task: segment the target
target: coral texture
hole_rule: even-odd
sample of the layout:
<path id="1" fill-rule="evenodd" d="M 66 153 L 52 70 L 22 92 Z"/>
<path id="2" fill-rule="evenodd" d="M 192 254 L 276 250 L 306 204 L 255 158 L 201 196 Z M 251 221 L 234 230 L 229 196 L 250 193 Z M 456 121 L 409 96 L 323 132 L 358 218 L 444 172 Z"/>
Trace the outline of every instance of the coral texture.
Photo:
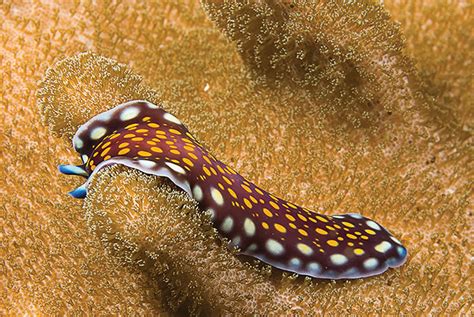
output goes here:
<path id="1" fill-rule="evenodd" d="M 2 23 L 0 57 L 3 72 L 1 143 L 2 261 L 2 314 L 120 313 L 153 314 L 281 313 L 374 314 L 468 314 L 472 305 L 472 172 L 470 90 L 465 85 L 472 48 L 465 40 L 468 21 L 472 21 L 472 10 L 456 4 L 433 5 L 422 11 L 416 1 L 393 3 L 388 7 L 401 22 L 408 41 L 406 51 L 399 31 L 383 8 L 366 3 L 343 6 L 335 2 L 252 2 L 245 5 L 205 1 L 203 5 L 214 26 L 195 2 L 165 1 L 158 4 L 127 3 L 119 4 L 1 4 Z M 117 166 L 96 175 L 84 206 L 64 194 L 80 182 L 57 174 L 58 163 L 78 161 L 69 140 L 79 125 L 92 116 L 129 99 L 146 99 L 163 105 L 186 123 L 198 138 L 219 157 L 253 181 L 280 196 L 323 213 L 357 212 L 377 220 L 394 231 L 410 251 L 406 265 L 371 279 L 340 282 L 325 282 L 287 275 L 239 257 L 226 249 L 194 202 L 168 182 Z M 74 54 L 89 49 L 112 59 L 93 54 Z M 440 52 L 431 52 L 432 43 L 438 43 Z M 50 136 L 42 120 L 56 136 Z M 44 74 L 37 96 L 38 83 Z"/>

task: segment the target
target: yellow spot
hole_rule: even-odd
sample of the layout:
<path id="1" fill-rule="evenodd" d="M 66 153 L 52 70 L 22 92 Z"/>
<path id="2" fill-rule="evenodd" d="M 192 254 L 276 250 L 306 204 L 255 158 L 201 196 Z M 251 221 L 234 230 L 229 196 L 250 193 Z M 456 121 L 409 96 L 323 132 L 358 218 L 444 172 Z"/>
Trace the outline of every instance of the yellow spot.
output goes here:
<path id="1" fill-rule="evenodd" d="M 131 138 L 135 137 L 135 134 L 133 134 L 129 133 L 129 134 L 124 135 L 124 138 Z"/>
<path id="2" fill-rule="evenodd" d="M 280 224 L 276 223 L 275 222 L 274 226 L 276 230 L 282 233 L 286 233 L 287 231 L 285 227 Z"/>
<path id="3" fill-rule="evenodd" d="M 169 129 L 169 133 L 170 132 L 174 134 L 180 135 L 181 133 L 181 132 L 175 129 Z"/>
<path id="4" fill-rule="evenodd" d="M 356 236 L 352 234 L 346 234 L 347 237 L 351 239 L 357 239 L 357 236 Z"/>
<path id="5" fill-rule="evenodd" d="M 188 151 L 190 152 L 194 151 L 194 148 L 193 148 L 189 146 L 184 146 L 183 148 Z"/>
<path id="6" fill-rule="evenodd" d="M 305 230 L 301 229 L 298 229 L 298 231 L 301 235 L 306 236 L 308 236 L 308 234 Z"/>
<path id="7" fill-rule="evenodd" d="M 225 173 L 224 169 L 219 165 L 217 165 L 217 169 L 218 169 L 220 173 Z M 231 183 L 228 184 L 231 185 Z"/>
<path id="8" fill-rule="evenodd" d="M 285 214 L 285 216 L 288 220 L 293 221 L 297 220 L 296 219 L 296 217 L 295 219 L 292 215 L 288 214 Z"/>
<path id="9" fill-rule="evenodd" d="M 108 148 L 106 148 L 103 152 L 102 150 L 101 157 L 103 157 L 110 151 L 110 147 Z"/>
<path id="10" fill-rule="evenodd" d="M 139 133 L 145 133 L 149 131 L 150 130 L 144 129 L 139 129 L 134 132 Z"/>
<path id="11" fill-rule="evenodd" d="M 222 190 L 224 190 L 224 186 L 220 183 L 218 183 L 218 187 Z"/>
<path id="12" fill-rule="evenodd" d="M 333 231 L 336 229 L 331 226 L 327 225 L 326 224 L 326 228 Z"/>
<path id="13" fill-rule="evenodd" d="M 157 143 L 153 141 L 147 141 L 147 144 L 152 145 L 157 145 Z"/>
<path id="14" fill-rule="evenodd" d="M 203 159 L 209 164 L 213 164 L 212 163 L 209 158 L 205 155 L 203 155 Z"/>
<path id="15" fill-rule="evenodd" d="M 135 141 L 142 141 L 145 139 L 141 137 L 135 137 L 130 140 Z"/>
<path id="16" fill-rule="evenodd" d="M 157 147 L 151 147 L 151 150 L 154 152 L 159 153 L 163 153 L 163 150 L 161 148 Z"/>
<path id="17" fill-rule="evenodd" d="M 165 143 L 169 145 L 173 145 L 175 143 L 172 141 L 166 141 Z"/>
<path id="18" fill-rule="evenodd" d="M 365 240 L 368 240 L 369 238 L 367 236 L 363 235 L 360 237 Z"/>
<path id="19" fill-rule="evenodd" d="M 147 125 L 152 128 L 157 128 L 160 126 L 158 124 L 154 123 L 148 123 Z"/>
<path id="20" fill-rule="evenodd" d="M 130 149 L 129 148 L 125 148 L 121 150 L 118 152 L 118 155 L 124 155 L 128 153 L 129 151 L 130 153 Z"/>
<path id="21" fill-rule="evenodd" d="M 139 125 L 137 124 L 139 123 L 132 123 L 134 124 L 127 125 L 125 128 L 125 129 L 129 129 L 134 128 Z"/>
<path id="22" fill-rule="evenodd" d="M 177 154 L 175 155 L 180 155 L 181 153 L 177 150 L 174 149 L 170 150 L 170 153 Z"/>
<path id="23" fill-rule="evenodd" d="M 190 145 L 194 146 L 192 143 L 192 141 L 186 138 L 182 138 L 183 141 L 187 143 L 190 143 Z"/>
<path id="24" fill-rule="evenodd" d="M 298 218 L 299 218 L 303 221 L 306 222 L 307 220 L 308 219 L 304 216 L 300 214 L 297 214 Z"/>
<path id="25" fill-rule="evenodd" d="M 157 135 L 164 135 L 167 133 L 161 130 L 156 130 L 155 133 Z"/>
<path id="26" fill-rule="evenodd" d="M 237 196 L 235 192 L 230 188 L 227 189 L 230 195 L 235 199 L 237 198 Z"/>
<path id="27" fill-rule="evenodd" d="M 317 220 L 311 217 L 308 217 L 308 219 L 314 223 L 317 223 Z"/>
<path id="28" fill-rule="evenodd" d="M 262 227 L 265 229 L 269 229 L 269 225 L 265 222 L 262 222 Z"/>
<path id="29" fill-rule="evenodd" d="M 168 138 L 164 135 L 157 135 L 156 137 L 159 139 L 163 139 L 164 140 Z"/>
<path id="30" fill-rule="evenodd" d="M 259 203 L 258 202 L 255 198 L 255 196 L 254 198 L 251 194 L 249 197 L 251 201 L 255 204 Z"/>
<path id="31" fill-rule="evenodd" d="M 294 209 L 297 209 L 297 206 L 293 204 L 288 202 L 287 204 L 289 204 L 287 205 Z"/>
<path id="32" fill-rule="evenodd" d="M 108 139 L 111 140 L 112 140 L 120 136 L 120 134 L 114 134 Z"/>
<path id="33" fill-rule="evenodd" d="M 246 198 L 244 198 L 244 202 L 245 204 L 248 208 L 252 208 L 252 205 L 250 201 Z"/>
<path id="34" fill-rule="evenodd" d="M 103 149 L 109 146 L 111 143 L 109 140 L 108 142 L 104 143 L 101 148 Z"/>
<path id="35" fill-rule="evenodd" d="M 343 225 L 350 228 L 354 228 L 354 225 L 352 223 L 346 222 L 342 222 Z"/>
<path id="36" fill-rule="evenodd" d="M 127 142 L 123 142 L 125 143 L 121 143 L 119 146 L 120 149 L 128 146 L 130 144 Z"/>
<path id="37" fill-rule="evenodd" d="M 339 244 L 337 241 L 333 240 L 329 240 L 328 239 L 327 244 L 333 247 L 337 247 Z"/>
<path id="38" fill-rule="evenodd" d="M 142 156 L 147 157 L 151 156 L 152 154 L 146 151 L 138 151 L 138 155 Z"/>
<path id="39" fill-rule="evenodd" d="M 184 158 L 182 159 L 185 164 L 191 166 L 191 167 L 194 166 L 193 162 L 187 158 Z"/>
<path id="40" fill-rule="evenodd" d="M 188 153 L 189 156 L 195 160 L 199 159 L 198 158 L 195 154 L 191 153 Z"/>
<path id="41" fill-rule="evenodd" d="M 347 246 L 351 246 L 351 247 L 355 245 L 353 244 L 355 243 L 351 242 L 346 243 L 349 245 Z"/>
<path id="42" fill-rule="evenodd" d="M 261 190 L 257 187 L 256 186 L 255 190 L 258 194 L 263 195 L 264 194 L 262 190 Z"/>
<path id="43" fill-rule="evenodd" d="M 359 255 L 363 255 L 365 253 L 363 249 L 357 248 L 355 249 L 354 250 L 354 254 Z"/>
<path id="44" fill-rule="evenodd" d="M 104 157 L 104 161 L 107 160 L 108 160 L 112 157 L 110 155 L 106 155 L 108 156 Z"/>
<path id="45" fill-rule="evenodd" d="M 274 202 L 272 201 L 269 202 L 269 203 L 274 209 L 279 210 L 280 208 L 280 206 Z"/>
<path id="46" fill-rule="evenodd" d="M 327 219 L 322 217 L 318 215 L 319 216 L 316 216 L 317 219 L 323 222 L 327 223 L 329 221 Z"/>
<path id="47" fill-rule="evenodd" d="M 317 228 L 315 231 L 320 234 L 322 235 L 326 235 L 329 233 L 325 230 L 320 228 Z"/>
<path id="48" fill-rule="evenodd" d="M 211 173 L 207 167 L 205 166 L 204 165 L 203 170 L 208 177 L 209 175 L 210 177 Z"/>
<path id="49" fill-rule="evenodd" d="M 339 236 L 338 238 L 337 236 L 337 240 L 342 241 L 344 240 L 344 238 Z"/>
<path id="50" fill-rule="evenodd" d="M 241 184 L 241 187 L 246 191 L 249 193 L 252 193 L 252 190 L 247 185 Z"/>
<path id="51" fill-rule="evenodd" d="M 141 120 L 145 122 L 146 122 L 150 120 L 152 118 L 148 116 L 145 117 Z"/>
<path id="52" fill-rule="evenodd" d="M 376 233 L 376 232 L 370 229 L 366 229 L 365 232 L 371 235 L 375 235 Z"/>
<path id="53" fill-rule="evenodd" d="M 227 184 L 232 185 L 232 183 L 226 176 L 222 176 L 223 179 Z M 218 170 L 220 168 L 221 169 L 220 165 L 219 167 L 218 165 Z"/>
<path id="54" fill-rule="evenodd" d="M 93 157 L 95 157 L 100 153 L 97 152 L 96 151 L 93 155 Z"/>
<path id="55" fill-rule="evenodd" d="M 336 224 L 334 224 L 334 227 L 338 229 L 342 229 L 340 228 L 342 227 Z"/>
<path id="56" fill-rule="evenodd" d="M 273 217 L 273 215 L 271 211 L 266 208 L 263 208 L 263 211 L 267 217 L 271 217 L 269 218 Z"/>
<path id="57" fill-rule="evenodd" d="M 357 235 L 361 235 L 362 234 L 358 231 L 353 232 Z"/>
<path id="58" fill-rule="evenodd" d="M 295 224 L 293 223 L 289 223 L 289 226 L 294 229 L 296 229 L 297 228 Z"/>
<path id="59" fill-rule="evenodd" d="M 215 169 L 211 166 L 210 168 L 211 172 L 215 175 L 217 175 L 217 173 Z"/>

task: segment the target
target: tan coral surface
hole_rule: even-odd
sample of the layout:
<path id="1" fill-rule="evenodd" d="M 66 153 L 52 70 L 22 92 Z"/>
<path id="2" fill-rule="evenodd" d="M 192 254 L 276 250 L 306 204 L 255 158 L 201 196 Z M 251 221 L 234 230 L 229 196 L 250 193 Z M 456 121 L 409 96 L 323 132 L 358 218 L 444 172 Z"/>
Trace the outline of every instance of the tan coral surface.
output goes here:
<path id="1" fill-rule="evenodd" d="M 208 20 L 197 2 L 165 1 L 158 4 L 128 3 L 124 4 L 100 3 L 57 4 L 38 1 L 0 4 L 2 82 L 0 151 L 2 166 L 0 182 L 1 216 L 1 315 L 81 313 L 90 314 L 155 314 L 289 312 L 307 314 L 315 312 L 334 314 L 469 314 L 472 306 L 472 151 L 470 145 L 472 120 L 471 91 L 466 88 L 472 48 L 464 41 L 473 10 L 460 4 L 431 5 L 432 10 L 412 10 L 412 16 L 403 8 L 420 7 L 414 2 L 391 3 L 388 7 L 401 22 L 408 39 L 407 47 L 421 76 L 420 80 L 401 47 L 384 47 L 384 42 L 372 44 L 377 53 L 355 45 L 355 55 L 375 60 L 386 48 L 402 63 L 381 62 L 378 66 L 357 58 L 356 68 L 362 75 L 358 90 L 348 95 L 344 81 L 335 86 L 351 99 L 341 103 L 333 92 L 283 84 L 279 89 L 252 82 L 262 74 Z M 374 278 L 344 282 L 314 281 L 283 276 L 279 272 L 246 263 L 224 248 L 192 201 L 164 181 L 125 169 L 111 169 L 99 174 L 82 209 L 82 203 L 64 194 L 81 183 L 80 179 L 58 175 L 57 164 L 79 162 L 69 142 L 74 130 L 90 116 L 131 98 L 144 98 L 159 102 L 181 119 L 215 155 L 269 191 L 304 206 L 327 213 L 358 212 L 378 220 L 402 240 L 410 252 L 406 265 Z M 334 43 L 324 57 L 339 56 L 353 40 L 351 33 L 325 34 L 324 26 L 335 22 L 322 16 L 315 42 L 309 42 L 309 50 L 322 39 Z M 284 33 L 296 38 L 311 16 L 297 6 Z M 353 78 L 329 61 L 320 78 L 327 81 Z M 60 59 L 90 50 L 129 66 L 87 53 L 57 63 Z M 51 65 L 38 96 L 42 114 L 36 106 L 38 85 Z M 393 28 L 384 15 L 376 15 L 389 31 Z M 377 32 L 370 28 L 371 14 L 359 29 Z M 225 7 L 222 16 L 243 15 Z M 432 43 L 439 43 L 439 53 L 429 53 Z M 452 46 L 465 49 L 450 50 L 446 36 L 453 38 Z M 352 100 L 380 101 L 361 105 Z M 338 14 L 354 15 L 355 7 Z M 56 135 L 52 137 L 41 117 Z M 355 20 L 347 19 L 342 25 L 351 25 Z M 438 42 L 435 34 L 447 34 Z M 363 84 L 374 79 L 376 86 Z M 432 54 L 437 57 L 430 62 L 426 59 Z M 211 19 L 217 13 L 208 9 Z"/>

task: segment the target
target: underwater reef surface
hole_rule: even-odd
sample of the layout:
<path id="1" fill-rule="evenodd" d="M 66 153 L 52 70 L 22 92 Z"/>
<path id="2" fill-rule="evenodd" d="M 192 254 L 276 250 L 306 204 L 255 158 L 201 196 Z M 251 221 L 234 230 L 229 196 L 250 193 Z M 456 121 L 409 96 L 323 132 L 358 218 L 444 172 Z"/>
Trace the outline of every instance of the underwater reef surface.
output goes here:
<path id="1" fill-rule="evenodd" d="M 344 6 L 338 2 L 251 2 L 247 4 L 213 1 L 180 1 L 58 4 L 39 1 L 0 4 L 0 56 L 2 75 L 0 143 L 1 260 L 1 314 L 135 314 L 140 315 L 289 313 L 296 314 L 344 314 L 465 315 L 472 311 L 472 222 L 472 80 L 469 69 L 472 65 L 472 6 L 459 2 L 436 2 L 428 4 L 413 0 L 386 3 L 384 8 L 364 2 Z M 199 212 L 195 202 L 164 180 L 118 166 L 99 172 L 83 205 L 65 194 L 82 180 L 59 175 L 57 164 L 80 162 L 71 145 L 71 138 L 78 126 L 94 115 L 130 99 L 145 99 L 158 103 L 184 121 L 197 138 L 216 155 L 247 178 L 283 198 L 326 214 L 358 212 L 383 224 L 408 247 L 409 255 L 406 265 L 369 279 L 345 281 L 320 281 L 294 276 L 236 257 L 215 234 L 207 217 Z"/>

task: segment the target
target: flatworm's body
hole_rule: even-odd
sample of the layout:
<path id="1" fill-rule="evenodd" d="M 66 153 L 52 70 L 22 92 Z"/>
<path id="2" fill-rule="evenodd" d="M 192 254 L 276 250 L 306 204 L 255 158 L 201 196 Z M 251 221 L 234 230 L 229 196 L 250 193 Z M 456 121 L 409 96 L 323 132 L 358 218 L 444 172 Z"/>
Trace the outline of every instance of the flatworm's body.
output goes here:
<path id="1" fill-rule="evenodd" d="M 217 230 L 244 254 L 251 256 L 280 269 L 317 278 L 340 279 L 360 278 L 382 273 L 389 267 L 397 267 L 404 263 L 408 252 L 400 242 L 379 224 L 358 214 L 350 214 L 329 216 L 316 213 L 276 197 L 250 182 L 210 154 L 190 133 L 176 117 L 157 106 L 146 101 L 131 101 L 96 116 L 79 128 L 73 140 L 74 147 L 81 155 L 84 164 L 79 166 L 62 165 L 58 168 L 65 174 L 81 175 L 88 178 L 85 184 L 70 193 L 73 197 L 85 198 L 88 184 L 92 176 L 103 167 L 114 164 L 121 164 L 150 174 L 166 177 L 196 200 L 202 210 L 208 211 Z"/>

